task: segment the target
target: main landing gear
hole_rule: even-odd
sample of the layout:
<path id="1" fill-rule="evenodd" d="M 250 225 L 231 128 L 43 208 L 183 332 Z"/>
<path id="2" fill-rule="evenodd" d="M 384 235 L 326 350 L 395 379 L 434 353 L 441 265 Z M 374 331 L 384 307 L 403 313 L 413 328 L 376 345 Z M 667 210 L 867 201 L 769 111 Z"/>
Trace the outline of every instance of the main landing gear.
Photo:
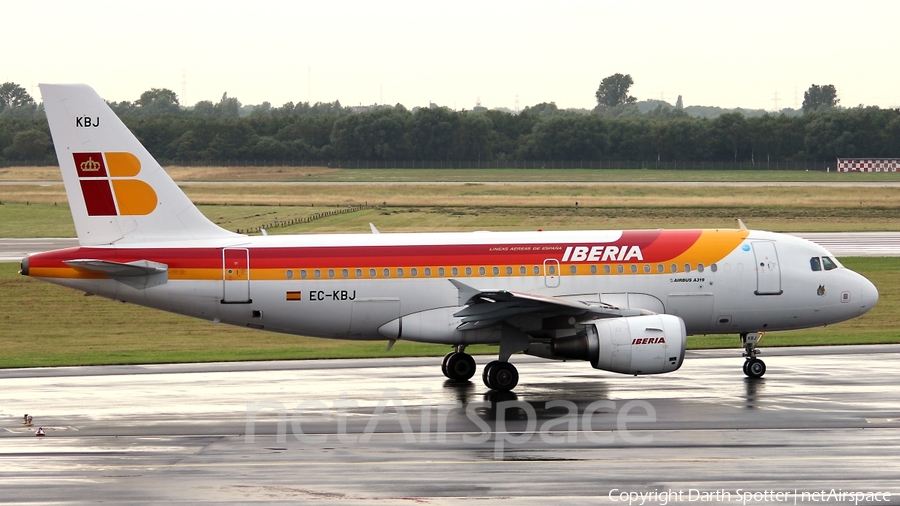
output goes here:
<path id="1" fill-rule="evenodd" d="M 745 333 L 741 335 L 741 343 L 745 351 L 742 356 L 746 358 L 743 367 L 743 371 L 748 378 L 756 379 L 760 378 L 766 373 L 766 366 L 764 362 L 756 357 L 759 352 L 757 345 L 763 336 L 763 333 Z"/>
<path id="2" fill-rule="evenodd" d="M 465 345 L 458 345 L 455 351 L 447 354 L 444 358 L 442 364 L 442 372 L 448 378 L 454 381 L 462 382 L 467 381 L 473 377 L 476 371 L 476 364 L 474 358 L 470 355 L 464 352 Z"/>
<path id="3" fill-rule="evenodd" d="M 502 391 L 510 391 L 517 385 L 519 377 L 517 369 L 513 364 L 497 360 L 489 363 L 485 366 L 482 376 L 482 380 L 487 387 L 493 390 Z"/>
<path id="4" fill-rule="evenodd" d="M 517 385 L 519 377 L 516 367 L 507 361 L 494 360 L 485 366 L 482 376 L 483 383 L 490 389 L 500 391 L 510 391 Z M 476 370 L 475 360 L 468 354 L 464 352 L 465 345 L 458 345 L 456 350 L 446 355 L 442 363 L 442 372 L 449 380 L 464 382 L 472 378 Z"/>

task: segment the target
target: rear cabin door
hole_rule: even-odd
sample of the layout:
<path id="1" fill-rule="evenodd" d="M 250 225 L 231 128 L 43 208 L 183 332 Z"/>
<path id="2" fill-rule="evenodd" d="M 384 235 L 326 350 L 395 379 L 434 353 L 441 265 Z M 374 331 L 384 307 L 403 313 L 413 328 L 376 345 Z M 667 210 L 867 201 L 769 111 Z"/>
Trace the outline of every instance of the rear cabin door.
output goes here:
<path id="1" fill-rule="evenodd" d="M 225 248 L 223 251 L 223 294 L 222 303 L 240 304 L 243 303 L 251 303 L 250 292 L 249 250 L 245 248 Z"/>

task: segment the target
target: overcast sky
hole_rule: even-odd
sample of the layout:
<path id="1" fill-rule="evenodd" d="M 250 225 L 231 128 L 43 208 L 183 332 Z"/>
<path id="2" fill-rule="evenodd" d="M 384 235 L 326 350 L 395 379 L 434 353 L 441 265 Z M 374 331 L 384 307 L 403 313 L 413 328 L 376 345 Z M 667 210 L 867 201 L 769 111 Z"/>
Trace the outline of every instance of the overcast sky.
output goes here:
<path id="1" fill-rule="evenodd" d="M 246 104 L 340 100 L 343 105 L 383 103 L 425 106 L 430 101 L 457 109 L 472 109 L 478 99 L 487 108 L 525 106 L 552 101 L 562 108 L 593 108 L 600 79 L 617 72 L 633 76 L 631 93 L 639 99 L 661 98 L 673 104 L 680 93 L 686 105 L 774 109 L 799 106 L 810 84 L 835 84 L 842 105 L 900 106 L 900 1 L 866 1 L 543 1 L 263 1 L 23 1 L 1 0 L 3 21 L 0 79 L 21 84 L 37 99 L 39 82 L 85 82 L 110 101 L 134 100 L 152 87 L 173 89 L 188 106 L 202 100 L 218 101 L 224 91 Z"/>

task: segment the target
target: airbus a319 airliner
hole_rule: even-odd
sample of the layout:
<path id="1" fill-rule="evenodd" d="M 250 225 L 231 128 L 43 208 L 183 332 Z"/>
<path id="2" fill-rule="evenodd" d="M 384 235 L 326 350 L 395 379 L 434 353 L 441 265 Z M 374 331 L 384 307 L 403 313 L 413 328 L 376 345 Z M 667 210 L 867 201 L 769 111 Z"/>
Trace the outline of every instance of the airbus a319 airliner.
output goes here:
<path id="1" fill-rule="evenodd" d="M 871 281 L 844 267 L 820 246 L 792 236 L 752 230 L 677 230 L 433 233 L 246 236 L 225 230 L 207 220 L 92 88 L 85 85 L 40 85 L 43 99 L 80 246 L 31 255 L 22 261 L 21 273 L 103 297 L 238 326 L 305 336 L 354 340 L 403 340 L 454 346 L 441 365 L 450 380 L 467 381 L 476 373 L 476 363 L 464 348 L 475 343 L 499 345 L 498 358 L 484 367 L 482 378 L 489 389 L 510 390 L 518 384 L 518 371 L 508 360 L 520 352 L 549 359 L 586 360 L 596 369 L 634 375 L 672 372 L 682 366 L 687 335 L 714 333 L 739 334 L 744 350 L 744 373 L 754 379 L 765 374 L 765 364 L 757 357 L 759 336 L 764 332 L 822 326 L 856 317 L 875 306 L 879 294 Z"/>

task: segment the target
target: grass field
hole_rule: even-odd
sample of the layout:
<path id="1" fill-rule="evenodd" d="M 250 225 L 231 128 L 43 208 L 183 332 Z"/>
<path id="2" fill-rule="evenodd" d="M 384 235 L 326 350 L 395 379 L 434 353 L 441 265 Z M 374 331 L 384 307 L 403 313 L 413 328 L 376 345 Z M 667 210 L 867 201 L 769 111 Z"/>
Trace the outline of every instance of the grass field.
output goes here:
<path id="1" fill-rule="evenodd" d="M 0 321 L 0 368 L 73 365 L 157 363 L 401 356 L 441 356 L 450 349 L 444 346 L 400 342 L 389 352 L 385 351 L 385 342 L 357 342 L 304 338 L 221 325 L 92 296 L 86 298 L 82 293 L 18 275 L 16 263 L 0 263 L 0 307 L 4 308 Z M 763 346 L 900 343 L 900 262 L 891 258 L 844 258 L 842 263 L 872 279 L 880 291 L 880 301 L 874 309 L 860 318 L 832 326 L 802 331 L 769 333 L 763 342 Z M 693 336 L 688 339 L 689 348 L 739 348 L 737 336 Z M 468 348 L 473 353 L 496 352 L 496 347 L 479 346 Z"/>
<path id="2" fill-rule="evenodd" d="M 735 228 L 739 217 L 751 228 L 782 232 L 900 231 L 900 208 L 866 208 L 862 213 L 855 208 L 755 207 L 627 207 L 565 209 L 546 207 L 521 208 L 466 206 L 402 206 L 369 208 L 312 222 L 276 228 L 269 227 L 276 217 L 283 223 L 294 218 L 301 218 L 320 212 L 337 210 L 339 206 L 207 205 L 198 206 L 205 215 L 228 230 L 267 226 L 270 234 L 305 233 L 370 233 L 369 223 L 374 223 L 382 232 L 401 232 L 493 230 L 562 230 L 668 228 Z M 68 205 L 10 203 L 0 204 L 0 237 L 75 237 L 75 231 Z"/>
<path id="3" fill-rule="evenodd" d="M 620 185 L 587 186 L 576 184 L 490 184 L 474 183 L 447 185 L 420 184 L 310 185 L 249 183 L 237 185 L 200 184 L 184 186 L 185 193 L 214 221 L 231 230 L 265 226 L 277 218 L 282 222 L 348 206 L 369 205 L 370 209 L 304 225 L 275 229 L 270 233 L 347 232 L 368 232 L 370 221 L 384 231 L 428 231 L 641 228 L 731 228 L 739 217 L 753 228 L 783 232 L 812 231 L 900 231 L 900 189 L 887 187 L 740 187 L 711 186 L 687 187 Z M 75 235 L 62 184 L 34 185 L 0 185 L 0 237 L 63 237 Z"/>

